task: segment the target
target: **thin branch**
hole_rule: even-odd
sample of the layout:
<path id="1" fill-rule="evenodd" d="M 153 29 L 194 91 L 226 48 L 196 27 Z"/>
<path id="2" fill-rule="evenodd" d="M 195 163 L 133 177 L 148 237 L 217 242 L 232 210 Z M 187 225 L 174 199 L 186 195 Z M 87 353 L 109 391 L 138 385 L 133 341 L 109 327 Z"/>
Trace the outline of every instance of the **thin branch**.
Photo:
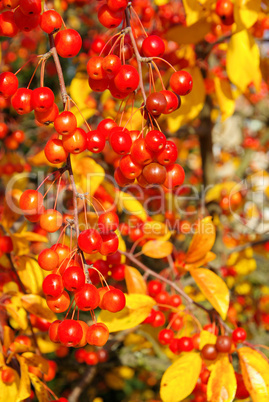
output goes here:
<path id="1" fill-rule="evenodd" d="M 69 402 L 76 402 L 78 401 L 81 394 L 92 381 L 97 371 L 96 367 L 92 366 L 86 370 L 81 380 L 77 386 L 76 386 L 68 397 Z"/>

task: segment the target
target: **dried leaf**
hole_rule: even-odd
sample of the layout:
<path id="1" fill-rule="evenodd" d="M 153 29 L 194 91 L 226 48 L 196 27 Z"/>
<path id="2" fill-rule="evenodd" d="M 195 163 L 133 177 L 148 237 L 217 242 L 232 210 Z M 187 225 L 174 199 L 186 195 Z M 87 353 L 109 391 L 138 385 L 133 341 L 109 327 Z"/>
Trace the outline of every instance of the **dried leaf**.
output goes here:
<path id="1" fill-rule="evenodd" d="M 131 294 L 133 293 L 138 294 L 144 294 L 144 296 L 147 292 L 147 287 L 144 279 L 140 272 L 137 269 L 127 265 L 125 267 L 125 279 L 128 293 Z"/>
<path id="2" fill-rule="evenodd" d="M 260 353 L 255 350 L 248 347 L 243 347 L 238 350 L 239 359 L 244 382 L 246 387 L 250 394 L 253 402 L 268 402 L 269 398 L 269 363 Z"/>
<path id="3" fill-rule="evenodd" d="M 47 390 L 46 389 L 43 383 L 37 376 L 32 373 L 29 373 L 29 376 L 33 385 L 35 389 L 35 394 L 39 402 L 48 402 L 49 399 Z"/>
<path id="4" fill-rule="evenodd" d="M 150 296 L 139 294 L 126 295 L 126 307 L 121 311 L 117 313 L 113 313 L 103 310 L 101 312 L 98 318 L 98 322 L 102 322 L 106 324 L 110 332 L 121 331 L 127 329 L 134 328 L 145 320 L 149 314 L 152 308 L 156 303 Z"/>
<path id="5" fill-rule="evenodd" d="M 207 396 L 208 402 L 232 402 L 235 396 L 237 385 L 236 379 L 233 367 L 229 360 L 227 355 L 224 355 L 215 363 L 212 370 L 210 375 L 209 380 L 207 387 Z"/>
<path id="6" fill-rule="evenodd" d="M 6 349 L 7 350 L 8 350 L 10 345 L 13 341 L 15 337 L 15 333 L 14 332 L 9 326 L 5 325 L 4 328 L 4 345 Z"/>
<path id="7" fill-rule="evenodd" d="M 199 354 L 192 352 L 184 353 L 167 369 L 163 375 L 161 382 L 161 387 L 160 392 L 161 398 L 163 402 L 178 402 L 183 400 L 191 394 L 195 386 L 200 374 L 202 365 L 202 360 Z"/>
<path id="8" fill-rule="evenodd" d="M 171 254 L 173 250 L 173 245 L 171 242 L 159 240 L 151 240 L 149 241 L 143 245 L 142 249 L 142 253 L 147 256 L 155 259 L 159 259 L 164 258 Z"/>
<path id="9" fill-rule="evenodd" d="M 207 269 L 203 268 L 192 268 L 190 272 L 196 283 L 205 297 L 212 305 L 224 320 L 227 315 L 229 304 L 229 291 L 227 286 L 223 280 L 217 275 L 213 272 Z"/>
<path id="10" fill-rule="evenodd" d="M 8 313 L 17 324 L 17 329 L 19 328 L 25 330 L 28 326 L 28 321 L 26 311 L 22 308 L 20 308 L 12 303 L 8 304 L 6 304 L 5 307 Z"/>
<path id="11" fill-rule="evenodd" d="M 23 353 L 22 356 L 27 364 L 28 365 L 34 366 L 39 368 L 41 372 L 47 374 L 48 372 L 49 366 L 48 361 L 44 358 L 43 357 L 31 352 L 25 352 L 27 353 Z"/>
<path id="12" fill-rule="evenodd" d="M 21 233 L 11 233 L 11 237 L 13 244 L 13 250 L 16 256 L 20 256 L 28 254 L 30 249 L 30 243 L 35 241 L 40 242 L 48 242 L 48 238 L 37 233 L 31 232 L 27 232 L 27 228 L 26 225 Z"/>
<path id="13" fill-rule="evenodd" d="M 28 367 L 26 363 L 24 358 L 20 356 L 16 356 L 20 364 L 20 381 L 18 393 L 16 400 L 16 402 L 18 402 L 22 401 L 26 399 L 30 396 L 31 392 L 29 375 L 28 371 Z"/>

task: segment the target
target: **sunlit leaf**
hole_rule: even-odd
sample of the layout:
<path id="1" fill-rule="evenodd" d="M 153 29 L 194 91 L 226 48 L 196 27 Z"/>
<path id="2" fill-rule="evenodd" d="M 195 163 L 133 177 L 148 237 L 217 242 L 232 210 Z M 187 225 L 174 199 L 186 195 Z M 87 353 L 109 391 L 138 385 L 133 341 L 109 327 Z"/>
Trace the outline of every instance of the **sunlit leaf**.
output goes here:
<path id="1" fill-rule="evenodd" d="M 95 160 L 89 157 L 87 153 L 82 153 L 74 155 L 71 156 L 72 167 L 73 165 L 74 178 L 79 192 L 89 193 L 89 196 L 94 194 L 97 189 L 104 179 L 105 174 L 104 170 L 102 166 L 95 162 Z"/>
<path id="2" fill-rule="evenodd" d="M 256 21 L 257 21 L 261 6 L 261 0 L 236 0 L 234 4 L 234 18 L 236 25 L 236 29 L 239 30 L 243 29 L 247 29 L 253 26 Z"/>
<path id="3" fill-rule="evenodd" d="M 204 0 L 200 1 L 194 0 L 183 0 L 183 3 L 186 15 L 186 20 L 187 26 L 189 26 L 193 24 L 209 14 L 211 6 L 213 2 L 213 0 Z"/>
<path id="4" fill-rule="evenodd" d="M 243 30 L 233 34 L 230 39 L 226 58 L 227 72 L 229 78 L 233 84 L 239 88 L 244 93 L 250 83 L 254 83 L 257 91 L 259 90 L 261 82 L 260 59 L 260 54 L 258 46 L 253 38 L 247 30 Z"/>
<path id="5" fill-rule="evenodd" d="M 227 286 L 225 282 L 217 275 L 213 272 L 208 269 L 200 268 L 196 268 L 189 270 L 196 283 L 205 297 L 212 305 L 224 320 L 227 315 L 229 304 L 229 291 Z"/>
<path id="6" fill-rule="evenodd" d="M 161 398 L 163 402 L 178 402 L 183 400 L 192 393 L 200 374 L 202 365 L 202 360 L 199 354 L 192 352 L 182 354 L 168 369 L 167 369 L 163 375 L 161 382 L 161 387 L 160 392 Z"/>
<path id="7" fill-rule="evenodd" d="M 207 388 L 207 396 L 208 402 L 233 402 L 237 386 L 236 379 L 233 367 L 229 360 L 228 356 L 224 355 L 215 363 L 211 372 L 208 383 Z"/>
<path id="8" fill-rule="evenodd" d="M 27 157 L 27 161 L 33 166 L 39 167 L 40 166 L 50 166 L 56 168 L 58 168 L 62 166 L 62 164 L 53 164 L 48 161 L 45 155 L 44 149 L 35 154 Z"/>
<path id="9" fill-rule="evenodd" d="M 212 216 L 208 216 L 198 221 L 196 230 L 189 247 L 185 260 L 186 263 L 193 263 L 205 257 L 208 251 L 210 251 L 214 244 L 216 235 L 215 227 L 212 221 Z"/>
<path id="10" fill-rule="evenodd" d="M 211 24 L 204 18 L 198 20 L 198 21 L 189 26 L 179 25 L 179 24 L 172 27 L 167 33 L 166 38 L 174 41 L 179 44 L 194 44 L 204 39 L 205 35 L 211 30 Z"/>
<path id="11" fill-rule="evenodd" d="M 204 105 L 205 99 L 205 89 L 203 77 L 199 68 L 195 67 L 190 69 L 185 69 L 192 75 L 193 81 L 193 88 L 191 93 L 181 98 L 182 101 L 181 106 L 178 110 L 174 112 L 167 118 L 167 122 L 169 130 L 174 133 L 183 125 L 194 119 L 198 116 Z"/>
<path id="12" fill-rule="evenodd" d="M 239 359 L 244 382 L 246 387 L 250 394 L 253 402 L 268 402 L 269 398 L 269 363 L 260 353 L 255 350 L 248 347 L 243 347 L 238 350 Z"/>
<path id="13" fill-rule="evenodd" d="M 6 304 L 5 307 L 8 313 L 16 323 L 18 326 L 13 328 L 20 329 L 18 328 L 25 330 L 28 326 L 27 314 L 25 310 L 22 308 L 20 308 L 12 303 L 8 304 Z"/>
<path id="14" fill-rule="evenodd" d="M 27 256 L 22 256 L 17 262 L 16 266 L 18 274 L 22 282 L 26 288 L 30 293 L 35 294 L 42 292 L 42 285 L 44 278 L 44 271 L 40 267 L 36 260 Z"/>
<path id="15" fill-rule="evenodd" d="M 159 240 L 151 240 L 149 241 L 143 245 L 142 250 L 143 254 L 147 256 L 155 259 L 159 259 L 164 258 L 171 254 L 173 250 L 173 245 L 171 242 Z"/>
<path id="16" fill-rule="evenodd" d="M 10 384 L 6 384 L 2 381 L 0 381 L 0 402 L 14 402 L 17 400 L 17 396 L 19 387 L 20 379 L 18 374 L 17 371 L 16 371 L 12 369 L 14 374 L 15 378 L 14 382 Z M 1 375 L 1 370 L 0 373 Z"/>
<path id="17" fill-rule="evenodd" d="M 126 295 L 126 307 L 121 311 L 117 313 L 112 313 L 106 310 L 102 310 L 98 318 L 98 322 L 104 322 L 108 327 L 110 332 L 114 332 L 132 328 L 137 326 L 145 320 L 149 314 L 152 308 L 156 303 L 150 296 L 139 294 Z"/>
<path id="18" fill-rule="evenodd" d="M 49 321 L 51 322 L 57 319 L 54 313 L 48 307 L 45 299 L 39 295 L 27 294 L 28 295 L 23 295 L 21 299 L 23 307 L 30 313 L 42 318 L 44 318 Z"/>
<path id="19" fill-rule="evenodd" d="M 20 356 L 16 356 L 20 364 L 20 381 L 18 393 L 16 401 L 19 402 L 24 400 L 30 396 L 31 392 L 29 375 L 28 371 L 28 367 L 24 358 Z"/>
<path id="20" fill-rule="evenodd" d="M 48 402 L 48 394 L 46 389 L 43 383 L 37 376 L 32 373 L 29 373 L 29 376 L 31 380 L 31 382 L 35 390 L 35 393 L 37 398 L 39 402 Z"/>
<path id="21" fill-rule="evenodd" d="M 229 117 L 234 113 L 235 107 L 235 101 L 232 93 L 231 86 L 230 82 L 229 81 L 222 78 L 217 77 L 216 76 L 214 80 L 215 84 L 215 87 L 218 104 L 219 107 L 221 112 L 221 117 L 222 121 L 226 120 Z"/>
<path id="22" fill-rule="evenodd" d="M 48 242 L 48 239 L 44 236 L 41 235 L 37 233 L 26 231 L 26 226 L 25 229 L 20 233 L 11 233 L 11 237 L 13 244 L 13 250 L 17 257 L 18 256 L 28 254 L 30 249 L 30 243 L 34 241 L 41 242 Z"/>
<path id="23" fill-rule="evenodd" d="M 203 347 L 207 344 L 215 344 L 217 339 L 217 336 L 209 331 L 203 330 L 202 332 L 201 330 L 200 337 L 199 348 L 201 351 Z"/>
<path id="24" fill-rule="evenodd" d="M 145 294 L 147 293 L 147 288 L 146 283 L 143 277 L 139 271 L 137 269 L 127 265 L 125 267 L 125 279 L 128 293 Z"/>
<path id="25" fill-rule="evenodd" d="M 49 365 L 47 360 L 43 357 L 34 353 L 30 352 L 25 352 L 27 353 L 23 353 L 22 356 L 24 358 L 27 365 L 38 367 L 40 370 L 42 372 L 46 374 L 48 373 Z"/>
<path id="26" fill-rule="evenodd" d="M 140 202 L 131 194 L 120 191 L 120 192 L 117 193 L 116 202 L 120 211 L 122 211 L 125 213 L 137 216 L 138 217 L 144 221 L 147 219 L 147 214 L 144 208 Z"/>
<path id="27" fill-rule="evenodd" d="M 14 331 L 8 326 L 6 324 L 3 328 L 4 334 L 4 345 L 6 349 L 7 350 L 8 350 L 10 345 L 13 341 L 15 337 Z"/>

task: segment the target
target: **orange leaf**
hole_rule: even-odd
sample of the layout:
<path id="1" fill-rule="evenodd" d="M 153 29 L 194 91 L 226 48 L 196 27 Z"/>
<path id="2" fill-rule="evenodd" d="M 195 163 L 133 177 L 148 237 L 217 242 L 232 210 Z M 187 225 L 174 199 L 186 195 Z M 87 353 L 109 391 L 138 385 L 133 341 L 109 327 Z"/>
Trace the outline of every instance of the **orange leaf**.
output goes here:
<path id="1" fill-rule="evenodd" d="M 229 305 L 229 291 L 224 281 L 217 275 L 213 272 L 207 269 L 203 268 L 192 268 L 190 272 L 196 283 L 205 297 L 212 305 L 224 320 L 226 318 Z"/>
<path id="2" fill-rule="evenodd" d="M 248 347 L 243 347 L 238 350 L 239 359 L 244 382 L 246 387 L 250 394 L 253 402 L 268 402 L 269 398 L 269 364 L 267 360 L 258 352 Z"/>
<path id="3" fill-rule="evenodd" d="M 186 263 L 194 263 L 199 260 L 203 259 L 213 246 L 215 241 L 216 234 L 215 227 L 212 222 L 212 217 L 208 216 L 203 219 L 198 221 L 196 233 L 194 235 L 190 244 L 185 260 Z"/>
<path id="4" fill-rule="evenodd" d="M 145 294 L 147 293 L 147 287 L 144 279 L 140 272 L 137 269 L 130 266 L 125 266 L 125 279 L 128 293 Z"/>
<path id="5" fill-rule="evenodd" d="M 232 402 L 234 399 L 237 385 L 234 370 L 232 365 L 229 361 L 228 356 L 224 355 L 215 363 L 211 372 L 207 388 L 207 398 L 208 402 Z"/>
<path id="6" fill-rule="evenodd" d="M 171 254 L 173 250 L 173 245 L 171 242 L 160 240 L 151 240 L 149 241 L 143 245 L 142 249 L 142 253 L 147 256 L 155 259 L 159 259 L 164 258 Z"/>
<path id="7" fill-rule="evenodd" d="M 55 315 L 48 307 L 45 299 L 38 295 L 29 294 L 27 295 L 23 295 L 21 298 L 22 304 L 26 311 L 39 317 L 44 318 L 51 322 L 57 319 Z"/>

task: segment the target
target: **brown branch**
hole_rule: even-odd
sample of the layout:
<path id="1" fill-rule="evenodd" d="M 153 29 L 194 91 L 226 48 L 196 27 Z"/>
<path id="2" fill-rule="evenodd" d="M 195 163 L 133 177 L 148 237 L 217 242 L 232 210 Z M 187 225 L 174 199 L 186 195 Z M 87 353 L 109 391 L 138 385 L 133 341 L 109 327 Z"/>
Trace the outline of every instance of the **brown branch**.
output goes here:
<path id="1" fill-rule="evenodd" d="M 81 380 L 77 386 L 76 386 L 68 397 L 69 402 L 76 402 L 78 401 L 81 394 L 84 390 L 92 381 L 97 371 L 96 367 L 92 366 L 86 370 Z"/>

